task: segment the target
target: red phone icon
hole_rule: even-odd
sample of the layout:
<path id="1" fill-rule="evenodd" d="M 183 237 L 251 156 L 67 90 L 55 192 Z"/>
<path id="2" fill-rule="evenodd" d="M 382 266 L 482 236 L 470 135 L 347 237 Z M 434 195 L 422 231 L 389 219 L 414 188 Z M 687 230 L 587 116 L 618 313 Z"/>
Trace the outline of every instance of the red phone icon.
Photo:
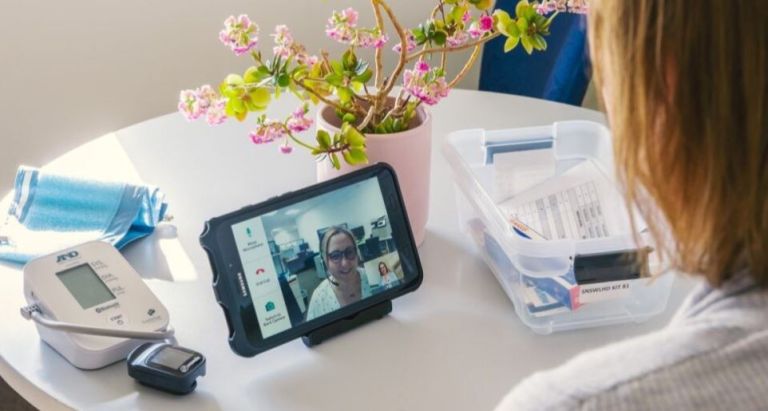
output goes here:
<path id="1" fill-rule="evenodd" d="M 257 275 L 264 273 L 266 271 L 262 268 L 258 268 L 255 273 Z"/>

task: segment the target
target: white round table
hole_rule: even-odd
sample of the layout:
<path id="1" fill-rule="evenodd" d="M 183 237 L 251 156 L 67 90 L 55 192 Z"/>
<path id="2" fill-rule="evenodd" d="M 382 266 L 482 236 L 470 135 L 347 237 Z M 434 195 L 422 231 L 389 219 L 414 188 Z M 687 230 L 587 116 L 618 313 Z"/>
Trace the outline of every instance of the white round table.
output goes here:
<path id="1" fill-rule="evenodd" d="M 0 263 L 0 375 L 35 406 L 44 409 L 160 409 L 164 410 L 217 409 L 341 410 L 490 409 L 517 383 L 532 373 L 558 365 L 579 352 L 664 327 L 693 281 L 677 278 L 666 312 L 643 324 L 630 324 L 540 336 L 527 329 L 516 317 L 512 304 L 467 237 L 459 231 L 450 170 L 439 149 L 450 131 L 469 128 L 506 128 L 548 124 L 557 120 L 582 119 L 605 121 L 600 113 L 576 107 L 515 96 L 454 89 L 449 98 L 434 107 L 434 134 L 430 215 L 426 239 L 419 249 L 425 275 L 420 289 L 396 300 L 390 316 L 309 349 L 299 339 L 252 358 L 241 358 L 228 349 L 226 324 L 212 292 L 210 266 L 197 240 L 206 219 L 315 182 L 315 164 L 309 153 L 298 148 L 292 155 L 279 154 L 277 145 L 253 146 L 247 135 L 253 121 L 210 127 L 203 123 L 188 123 L 176 112 L 104 136 L 63 155 L 46 168 L 142 181 L 160 186 L 167 194 L 174 221 L 125 252 L 168 309 L 180 344 L 200 351 L 208 358 L 208 372 L 192 395 L 177 397 L 138 385 L 127 374 L 124 361 L 93 372 L 76 369 L 40 340 L 33 324 L 22 319 L 18 310 L 23 304 L 21 267 Z M 297 102 L 285 97 L 272 104 L 268 114 L 282 117 L 292 110 Z"/>

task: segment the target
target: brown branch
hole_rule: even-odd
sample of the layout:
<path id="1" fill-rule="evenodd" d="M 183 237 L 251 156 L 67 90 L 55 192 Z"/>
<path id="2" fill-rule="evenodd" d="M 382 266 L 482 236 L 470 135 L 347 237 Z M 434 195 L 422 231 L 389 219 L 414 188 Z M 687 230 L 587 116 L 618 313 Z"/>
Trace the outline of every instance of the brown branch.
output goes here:
<path id="1" fill-rule="evenodd" d="M 375 49 L 375 62 L 376 68 L 375 77 L 375 81 L 374 83 L 378 91 L 381 89 L 382 81 L 381 77 L 383 69 L 382 56 L 383 46 Z M 371 0 L 371 4 L 373 8 L 376 20 L 376 25 L 382 35 L 384 32 L 384 24 L 382 15 L 377 0 Z"/>
<path id="2" fill-rule="evenodd" d="M 365 114 L 365 112 L 358 110 L 352 110 L 343 107 L 333 101 L 328 99 L 320 94 L 315 90 L 308 85 L 302 80 L 296 82 L 300 87 L 309 93 L 313 95 L 319 100 L 328 105 L 333 107 L 338 110 L 344 112 L 348 112 L 352 111 L 358 114 Z"/>
<path id="3" fill-rule="evenodd" d="M 385 11 L 393 25 L 399 37 L 400 37 L 401 45 L 400 57 L 397 65 L 394 71 L 386 83 L 383 89 L 379 90 L 378 96 L 384 100 L 394 86 L 395 81 L 400 75 L 404 69 L 407 61 L 408 44 L 406 34 L 391 8 L 386 3 L 384 0 L 375 0 Z"/>
<path id="4" fill-rule="evenodd" d="M 481 49 L 481 45 L 476 45 L 475 48 L 467 61 L 464 66 L 454 79 L 448 84 L 448 88 L 451 89 L 466 75 L 474 64 L 476 60 L 480 54 Z"/>
<path id="5" fill-rule="evenodd" d="M 406 61 L 411 61 L 423 55 L 427 54 L 431 54 L 441 52 L 451 52 L 458 51 L 470 48 L 479 46 L 501 35 L 500 31 L 490 35 L 469 43 L 456 47 L 444 47 L 426 48 L 407 56 Z"/>

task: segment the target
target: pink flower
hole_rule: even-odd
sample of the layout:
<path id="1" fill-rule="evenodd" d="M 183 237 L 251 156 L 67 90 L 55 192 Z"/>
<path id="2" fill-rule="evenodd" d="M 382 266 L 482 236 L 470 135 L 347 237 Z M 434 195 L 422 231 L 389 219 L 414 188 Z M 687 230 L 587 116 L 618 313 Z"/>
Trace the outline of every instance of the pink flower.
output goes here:
<path id="1" fill-rule="evenodd" d="M 491 31 L 493 27 L 493 17 L 485 15 L 484 14 L 477 22 L 473 22 L 470 26 L 467 32 L 473 39 L 477 39 L 483 37 L 487 33 Z"/>
<path id="2" fill-rule="evenodd" d="M 294 111 L 291 116 L 286 122 L 286 127 L 293 133 L 297 133 L 305 131 L 312 127 L 313 121 L 305 116 L 307 114 L 308 108 L 305 106 L 301 106 Z"/>
<path id="3" fill-rule="evenodd" d="M 350 7 L 340 12 L 334 11 L 332 15 L 328 20 L 325 31 L 327 36 L 339 42 L 363 48 L 381 48 L 389 40 L 388 36 L 377 29 L 357 29 L 358 16 L 358 12 Z"/>
<path id="4" fill-rule="evenodd" d="M 284 143 L 279 146 L 279 151 L 284 154 L 290 154 L 293 150 L 293 148 L 289 143 L 287 139 Z"/>
<path id="5" fill-rule="evenodd" d="M 416 48 L 417 46 L 415 39 L 415 38 L 412 33 L 409 32 L 406 38 L 406 45 L 407 43 L 406 50 L 408 52 L 410 52 Z M 401 42 L 397 42 L 393 47 L 392 50 L 397 53 L 400 53 L 402 44 Z"/>
<path id="6" fill-rule="evenodd" d="M 294 40 L 290 31 L 288 27 L 284 25 L 279 25 L 275 27 L 275 32 L 271 36 L 274 38 L 275 44 L 273 51 L 275 55 L 280 57 L 287 58 L 291 56 L 293 52 L 292 48 L 294 44 Z"/>
<path id="7" fill-rule="evenodd" d="M 426 104 L 431 105 L 437 104 L 440 100 L 448 95 L 449 90 L 448 85 L 445 79 L 445 75 L 442 69 L 438 67 L 432 68 L 423 60 L 419 60 L 413 70 L 405 70 L 404 75 L 404 87 L 406 91 Z"/>
<path id="8" fill-rule="evenodd" d="M 220 33 L 219 36 L 220 41 L 231 49 L 235 54 L 239 56 L 248 52 L 258 44 L 258 33 L 259 29 L 257 25 L 253 24 L 247 15 L 241 15 L 237 17 L 231 16 L 224 21 L 225 27 Z"/>
<path id="9" fill-rule="evenodd" d="M 313 66 L 319 61 L 319 57 L 314 55 L 309 55 L 305 52 L 301 52 L 296 55 L 296 60 L 298 64 L 305 65 L 309 67 Z"/>
<path id="10" fill-rule="evenodd" d="M 264 144 L 269 143 L 284 136 L 285 132 L 284 126 L 281 122 L 269 120 L 262 120 L 260 123 L 258 128 L 250 132 L 249 136 L 254 144 Z"/>
<path id="11" fill-rule="evenodd" d="M 339 12 L 334 11 L 332 15 L 328 20 L 326 27 L 326 33 L 330 38 L 343 43 L 350 43 L 355 37 L 355 28 L 357 23 L 358 13 L 352 7 Z"/>
<path id="12" fill-rule="evenodd" d="M 459 47 L 465 44 L 469 38 L 469 36 L 466 31 L 460 30 L 456 30 L 453 35 L 449 36 L 446 40 L 446 44 L 451 48 Z"/>
<path id="13" fill-rule="evenodd" d="M 185 90 L 181 91 L 179 100 L 178 109 L 185 117 L 189 121 L 195 120 L 202 116 L 207 114 L 211 106 L 219 97 L 210 85 L 204 85 L 194 90 Z"/>
<path id="14" fill-rule="evenodd" d="M 543 15 L 549 14 L 556 11 L 561 12 L 567 12 L 581 14 L 586 14 L 588 11 L 588 0 L 544 0 L 535 6 L 537 13 Z"/>
<path id="15" fill-rule="evenodd" d="M 550 0 L 545 0 L 535 6 L 536 12 L 541 15 L 546 15 L 556 10 L 556 6 L 554 1 Z"/>
<path id="16" fill-rule="evenodd" d="M 357 25 L 359 14 L 355 9 L 351 8 L 347 8 L 340 13 L 342 19 L 348 23 L 351 27 L 355 27 Z"/>
<path id="17" fill-rule="evenodd" d="M 195 120 L 203 114 L 204 110 L 201 108 L 199 100 L 195 90 L 181 90 L 179 100 L 178 109 L 185 117 L 189 121 Z"/>
<path id="18" fill-rule="evenodd" d="M 462 18 L 462 22 L 466 24 L 467 23 L 472 20 L 471 13 L 468 11 L 467 11 L 463 14 Z"/>
<path id="19" fill-rule="evenodd" d="M 357 40 L 352 43 L 362 48 L 372 48 L 377 49 L 383 47 L 385 43 L 390 39 L 386 34 L 379 34 L 357 31 Z"/>
<path id="20" fill-rule="evenodd" d="M 588 4 L 587 0 L 568 0 L 567 5 L 569 9 L 568 11 L 573 13 L 582 14 L 586 14 L 588 11 Z"/>
<path id="21" fill-rule="evenodd" d="M 481 30 L 485 32 L 490 31 L 493 27 L 494 21 L 492 16 L 486 15 L 484 15 L 480 17 L 479 22 L 480 30 Z"/>
<path id="22" fill-rule="evenodd" d="M 226 107 L 226 99 L 221 98 L 216 100 L 211 103 L 206 113 L 206 122 L 210 125 L 217 125 L 223 123 L 227 118 L 225 107 Z"/>

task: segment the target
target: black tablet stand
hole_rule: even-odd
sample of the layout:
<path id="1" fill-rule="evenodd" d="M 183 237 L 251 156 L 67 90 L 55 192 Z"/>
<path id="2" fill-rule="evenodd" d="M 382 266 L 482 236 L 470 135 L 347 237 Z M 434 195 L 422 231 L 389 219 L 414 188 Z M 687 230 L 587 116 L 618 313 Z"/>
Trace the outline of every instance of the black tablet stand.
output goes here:
<path id="1" fill-rule="evenodd" d="M 307 347 L 315 346 L 333 337 L 369 322 L 379 319 L 392 312 L 392 303 L 390 299 L 383 302 L 359 312 L 349 317 L 333 322 L 302 336 L 302 340 Z"/>

